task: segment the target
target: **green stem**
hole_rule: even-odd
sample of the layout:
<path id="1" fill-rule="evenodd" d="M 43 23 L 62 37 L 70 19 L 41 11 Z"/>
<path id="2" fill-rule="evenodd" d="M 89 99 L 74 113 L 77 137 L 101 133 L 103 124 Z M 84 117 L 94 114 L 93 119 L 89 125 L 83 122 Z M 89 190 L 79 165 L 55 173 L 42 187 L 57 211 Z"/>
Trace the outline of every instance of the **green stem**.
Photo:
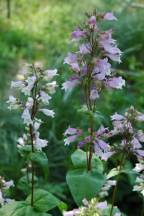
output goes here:
<path id="1" fill-rule="evenodd" d="M 92 164 L 93 150 L 93 135 L 94 127 L 93 118 L 91 115 L 90 120 L 90 140 L 89 155 L 88 166 L 88 170 L 89 172 L 92 168 Z"/>
<path id="2" fill-rule="evenodd" d="M 36 115 L 38 107 L 37 99 L 36 96 L 37 98 L 37 93 L 38 89 L 37 88 L 38 80 L 36 80 L 34 87 L 32 90 L 33 102 L 32 110 L 31 115 L 31 117 L 32 121 L 33 121 Z M 34 174 L 35 170 L 34 168 L 34 164 L 35 163 L 31 162 L 31 175 L 32 173 L 31 182 L 31 206 L 33 206 L 34 202 Z M 35 151 L 34 146 L 34 132 L 32 124 L 31 126 L 30 124 L 29 128 L 31 143 L 31 152 L 33 153 Z M 33 65 L 33 69 L 35 73 L 35 74 L 37 78 L 36 70 L 34 66 Z"/>
<path id="3" fill-rule="evenodd" d="M 34 200 L 34 165 L 32 161 L 31 164 L 31 171 L 32 175 L 31 182 L 31 206 L 33 206 Z M 33 152 L 34 152 L 34 148 L 33 137 L 33 128 L 31 124 L 29 128 L 30 130 L 31 144 L 32 149 L 30 150 Z"/>
<path id="4" fill-rule="evenodd" d="M 141 216 L 143 216 L 144 214 L 144 199 L 142 195 L 142 207 Z"/>
<path id="5" fill-rule="evenodd" d="M 110 216 L 112 216 L 113 212 L 114 205 L 117 192 L 118 189 L 119 175 L 121 171 L 125 158 L 125 153 L 122 153 L 122 155 L 120 163 L 119 170 L 118 171 L 120 172 L 118 172 L 116 184 L 113 192 L 112 199 L 112 206 L 110 212 Z"/>

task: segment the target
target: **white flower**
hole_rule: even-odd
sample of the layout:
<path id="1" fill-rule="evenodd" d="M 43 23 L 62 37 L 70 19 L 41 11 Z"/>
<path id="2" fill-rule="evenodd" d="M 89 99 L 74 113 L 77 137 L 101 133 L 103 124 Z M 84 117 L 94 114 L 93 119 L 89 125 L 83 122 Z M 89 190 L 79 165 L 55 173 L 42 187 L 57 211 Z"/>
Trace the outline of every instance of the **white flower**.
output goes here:
<path id="1" fill-rule="evenodd" d="M 138 130 L 137 137 L 140 142 L 144 142 L 144 134 L 142 130 Z"/>
<path id="2" fill-rule="evenodd" d="M 46 87 L 50 94 L 54 94 L 56 90 L 57 85 L 58 86 L 56 82 L 57 81 L 53 81 L 53 82 L 47 84 Z"/>
<path id="3" fill-rule="evenodd" d="M 96 89 L 92 89 L 90 93 L 90 98 L 91 100 L 95 100 L 100 97 L 99 96 L 97 89 L 96 91 Z"/>
<path id="4" fill-rule="evenodd" d="M 78 85 L 79 85 L 80 81 L 77 79 L 72 79 L 74 80 L 69 80 L 63 83 L 62 85 L 62 89 L 66 91 L 71 90 Z"/>
<path id="5" fill-rule="evenodd" d="M 12 81 L 11 84 L 11 88 L 17 88 L 21 89 L 25 86 L 23 81 L 19 81 L 21 80 L 17 81 Z"/>
<path id="6" fill-rule="evenodd" d="M 124 119 L 125 118 L 121 115 L 116 113 L 115 114 L 111 116 L 112 121 L 120 121 Z"/>
<path id="7" fill-rule="evenodd" d="M 39 138 L 39 132 L 37 132 L 36 135 L 35 143 L 35 147 L 36 149 L 41 151 L 42 149 L 43 148 L 47 146 L 48 142 L 49 141 L 45 140 Z"/>
<path id="8" fill-rule="evenodd" d="M 144 114 L 139 114 L 136 119 L 141 122 L 143 122 L 144 120 Z"/>
<path id="9" fill-rule="evenodd" d="M 142 172 L 140 171 L 144 170 L 144 164 L 138 163 L 136 163 L 136 165 L 134 169 L 133 170 L 137 172 Z"/>
<path id="10" fill-rule="evenodd" d="M 8 108 L 11 110 L 12 109 L 16 109 L 20 106 L 17 104 L 17 100 L 14 96 L 10 95 L 12 96 L 9 96 L 9 100 L 6 102 L 10 105 L 9 106 Z"/>
<path id="11" fill-rule="evenodd" d="M 40 109 L 41 113 L 42 112 L 47 116 L 51 116 L 53 118 L 55 114 L 56 113 L 52 110 L 46 109 Z"/>
<path id="12" fill-rule="evenodd" d="M 26 86 L 22 88 L 22 92 L 26 95 L 30 95 L 30 93 L 32 89 L 33 88 L 36 81 L 36 76 L 30 76 L 32 77 L 28 77 L 28 79 L 26 81 L 27 85 Z"/>
<path id="13" fill-rule="evenodd" d="M 34 100 L 33 99 L 32 97 L 28 97 L 28 99 L 26 103 L 26 107 L 29 109 L 31 109 L 33 105 Z"/>
<path id="14" fill-rule="evenodd" d="M 0 204 L 3 205 L 4 204 L 4 200 L 3 195 L 1 189 L 0 190 Z"/>
<path id="15" fill-rule="evenodd" d="M 43 103 L 48 104 L 49 104 L 49 100 L 51 99 L 51 95 L 50 97 L 46 92 L 42 91 L 40 91 L 40 98 Z"/>
<path id="16" fill-rule="evenodd" d="M 14 186 L 14 184 L 13 180 L 9 180 L 11 181 L 8 181 L 4 183 L 4 187 L 5 189 L 9 189 L 9 188 Z"/>
<path id="17" fill-rule="evenodd" d="M 39 129 L 42 122 L 41 121 L 38 121 L 34 122 L 34 123 L 33 127 L 34 125 L 34 130 L 37 131 Z"/>
<path id="18" fill-rule="evenodd" d="M 23 137 L 19 137 L 18 139 L 18 143 L 17 147 L 20 148 L 25 145 L 25 142 Z"/>
<path id="19" fill-rule="evenodd" d="M 28 125 L 32 124 L 32 121 L 30 113 L 28 108 L 27 108 L 23 111 L 22 116 L 22 118 L 24 122 L 24 124 Z"/>
<path id="20" fill-rule="evenodd" d="M 59 75 L 57 73 L 57 69 L 52 69 L 54 70 L 48 70 L 44 71 L 44 75 L 45 75 L 44 79 L 47 80 L 51 81 L 49 80 L 53 79 L 54 76 Z"/>

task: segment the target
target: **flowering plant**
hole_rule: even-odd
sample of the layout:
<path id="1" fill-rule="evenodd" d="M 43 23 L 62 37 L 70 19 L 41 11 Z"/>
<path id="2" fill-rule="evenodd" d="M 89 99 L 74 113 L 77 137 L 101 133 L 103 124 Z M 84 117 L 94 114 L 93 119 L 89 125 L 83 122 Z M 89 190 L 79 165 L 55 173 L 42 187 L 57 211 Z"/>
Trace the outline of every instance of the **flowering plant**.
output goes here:
<path id="1" fill-rule="evenodd" d="M 64 134 L 65 138 L 64 141 L 66 146 L 72 143 L 77 143 L 77 150 L 73 153 L 71 157 L 74 168 L 67 173 L 67 182 L 74 199 L 77 205 L 82 205 L 82 200 L 85 198 L 89 200 L 96 196 L 100 199 L 108 196 L 108 190 L 114 186 L 111 206 L 108 213 L 106 215 L 114 216 L 114 207 L 119 175 L 121 172 L 125 163 L 126 158 L 131 154 L 135 155 L 138 159 L 144 157 L 143 144 L 143 134 L 142 130 L 137 130 L 135 123 L 143 121 L 144 115 L 138 112 L 132 106 L 123 116 L 117 113 L 111 117 L 112 122 L 114 129 L 110 130 L 110 129 L 101 125 L 98 130 L 95 127 L 95 121 L 96 105 L 101 96 L 101 92 L 105 89 L 121 89 L 125 85 L 125 81 L 122 77 L 117 75 L 112 68 L 111 61 L 121 63 L 121 55 L 122 53 L 118 47 L 116 41 L 112 37 L 112 29 L 104 30 L 101 24 L 106 21 L 117 21 L 117 19 L 111 12 L 100 14 L 94 12 L 93 14 L 88 14 L 87 19 L 83 25 L 72 32 L 72 40 L 78 46 L 78 50 L 74 53 L 69 53 L 65 59 L 63 64 L 68 64 L 73 73 L 69 80 L 63 83 L 62 89 L 68 91 L 78 86 L 82 92 L 85 104 L 82 109 L 83 112 L 89 116 L 87 131 L 79 128 L 68 127 Z M 113 170 L 107 175 L 103 173 L 104 169 L 102 160 L 106 161 L 116 153 L 122 155 L 118 169 L 113 175 Z M 122 139 L 121 144 L 112 144 L 112 138 L 118 137 Z M 79 215 L 89 215 L 84 207 L 84 213 Z M 117 180 L 111 180 L 113 176 L 117 176 Z M 97 212 L 95 215 L 102 214 Z M 121 215 L 120 213 L 116 213 L 116 215 Z"/>
<path id="2" fill-rule="evenodd" d="M 25 126 L 25 132 L 18 140 L 18 150 L 25 160 L 26 170 L 27 176 L 27 180 L 30 185 L 31 190 L 30 194 L 25 201 L 20 202 L 14 201 L 8 206 L 5 207 L 9 209 L 9 214 L 10 216 L 14 210 L 17 215 L 50 215 L 45 213 L 54 207 L 59 205 L 59 201 L 57 198 L 47 191 L 42 189 L 37 189 L 35 185 L 36 179 L 36 164 L 47 166 L 47 162 L 48 162 L 46 154 L 41 150 L 47 146 L 48 142 L 47 140 L 41 138 L 40 135 L 39 129 L 42 123 L 41 117 L 40 113 L 53 118 L 55 114 L 53 110 L 47 108 L 54 93 L 57 86 L 56 81 L 53 81 L 53 79 L 57 74 L 57 70 L 45 70 L 38 65 L 29 65 L 27 71 L 19 76 L 22 79 L 17 81 L 12 81 L 11 86 L 14 89 L 18 91 L 18 97 L 10 96 L 8 101 L 9 109 L 19 109 L 22 113 L 21 117 Z M 3 216 L 5 213 L 5 208 L 1 209 Z M 51 202 L 48 201 L 51 200 Z"/>

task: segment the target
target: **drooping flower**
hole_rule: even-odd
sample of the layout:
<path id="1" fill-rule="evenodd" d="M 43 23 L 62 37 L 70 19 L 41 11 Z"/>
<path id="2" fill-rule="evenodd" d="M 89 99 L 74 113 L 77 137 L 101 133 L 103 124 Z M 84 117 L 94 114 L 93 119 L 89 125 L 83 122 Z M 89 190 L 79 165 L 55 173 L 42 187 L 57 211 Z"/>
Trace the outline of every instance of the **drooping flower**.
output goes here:
<path id="1" fill-rule="evenodd" d="M 94 68 L 92 75 L 95 79 L 102 80 L 104 80 L 106 76 L 106 75 L 110 75 L 111 71 L 111 66 L 109 62 L 108 64 L 108 59 L 106 58 L 102 59 L 97 60 L 97 61 Z"/>
<path id="2" fill-rule="evenodd" d="M 77 55 L 72 53 L 68 53 L 68 55 L 64 60 L 64 64 L 66 64 L 70 65 L 73 70 L 77 72 L 81 71 L 80 70 L 80 69 L 77 59 Z"/>
<path id="3" fill-rule="evenodd" d="M 56 81 L 52 81 L 52 82 L 46 84 L 46 88 L 50 94 L 54 94 L 56 91 L 56 87 L 58 86 Z"/>
<path id="4" fill-rule="evenodd" d="M 79 137 L 82 135 L 82 130 L 74 128 L 68 127 L 69 128 L 65 131 L 64 135 L 66 138 L 64 140 L 65 145 L 69 145 L 70 143 L 75 142 L 78 138 Z"/>
<path id="5" fill-rule="evenodd" d="M 106 57 L 107 55 L 111 60 L 120 62 L 121 61 L 120 58 L 122 53 L 118 47 L 117 48 L 116 42 L 112 37 L 112 30 L 111 29 L 107 31 L 106 31 L 102 33 L 101 32 L 100 38 L 99 45 L 104 49 Z"/>
<path id="6" fill-rule="evenodd" d="M 30 110 L 32 108 L 34 101 L 32 97 L 28 97 L 26 104 L 26 108 Z"/>
<path id="7" fill-rule="evenodd" d="M 122 77 L 114 77 L 106 81 L 106 85 L 111 88 L 122 89 L 123 86 L 125 86 L 125 81 L 126 80 L 122 79 Z"/>
<path id="8" fill-rule="evenodd" d="M 100 202 L 95 206 L 98 208 L 102 209 L 106 209 L 108 206 L 107 201 L 102 201 L 104 202 Z"/>
<path id="9" fill-rule="evenodd" d="M 10 105 L 8 107 L 11 111 L 13 109 L 17 109 L 19 106 L 17 98 L 15 98 L 15 97 L 11 95 L 10 97 L 9 95 L 9 100 L 6 102 Z"/>
<path id="10" fill-rule="evenodd" d="M 26 84 L 25 87 L 23 87 L 21 91 L 26 95 L 28 95 L 29 96 L 31 92 L 31 91 L 33 88 L 36 81 L 36 76 L 32 76 L 28 77 L 28 79 L 26 80 Z"/>
<path id="11" fill-rule="evenodd" d="M 90 99 L 95 101 L 98 97 L 99 99 L 99 95 L 97 90 L 96 89 L 92 89 L 90 93 Z"/>
<path id="12" fill-rule="evenodd" d="M 42 91 L 40 91 L 40 100 L 45 104 L 49 104 L 49 101 L 52 97 L 47 94 L 46 92 Z"/>
<path id="13" fill-rule="evenodd" d="M 38 131 L 35 135 L 35 148 L 40 151 L 42 150 L 42 148 L 46 147 L 48 143 L 48 141 L 43 139 L 40 139 L 39 137 L 40 135 Z"/>
<path id="14" fill-rule="evenodd" d="M 57 72 L 58 72 L 57 69 L 52 69 L 54 70 L 48 70 L 44 71 L 44 79 L 50 81 L 57 75 L 58 75 Z"/>
<path id="15" fill-rule="evenodd" d="M 11 88 L 16 88 L 21 89 L 25 86 L 23 81 L 19 80 L 17 81 L 12 81 L 11 84 Z"/>
<path id="16" fill-rule="evenodd" d="M 124 119 L 124 116 L 121 115 L 117 113 L 115 113 L 115 114 L 111 116 L 111 120 L 114 121 L 120 121 Z"/>
<path id="17" fill-rule="evenodd" d="M 71 79 L 67 81 L 62 84 L 62 89 L 66 90 L 65 91 L 73 89 L 75 87 L 80 84 L 80 80 L 76 77 L 72 77 Z"/>
<path id="18" fill-rule="evenodd" d="M 91 29 L 92 28 L 96 25 L 96 15 L 95 17 L 94 15 L 90 17 L 88 21 L 88 23 Z"/>
<path id="19" fill-rule="evenodd" d="M 104 19 L 104 20 L 108 20 L 112 21 L 113 20 L 117 20 L 117 19 L 113 14 L 112 12 L 107 12 L 106 14 L 105 12 Z"/>
<path id="20" fill-rule="evenodd" d="M 89 43 L 85 44 L 84 43 L 80 45 L 80 51 L 79 52 L 84 55 L 90 53 L 91 49 L 90 44 Z"/>
<path id="21" fill-rule="evenodd" d="M 28 125 L 32 124 L 32 121 L 30 113 L 28 108 L 25 108 L 25 109 L 22 114 L 22 118 L 24 122 L 24 124 Z"/>
<path id="22" fill-rule="evenodd" d="M 50 117 L 54 118 L 55 112 L 53 110 L 45 109 L 41 109 L 38 111 L 40 111 L 46 115 L 46 116 L 50 116 Z"/>
<path id="23" fill-rule="evenodd" d="M 86 32 L 82 30 L 79 29 L 81 28 L 77 28 L 76 30 L 72 32 L 71 37 L 72 35 L 72 39 L 78 40 L 86 35 Z"/>

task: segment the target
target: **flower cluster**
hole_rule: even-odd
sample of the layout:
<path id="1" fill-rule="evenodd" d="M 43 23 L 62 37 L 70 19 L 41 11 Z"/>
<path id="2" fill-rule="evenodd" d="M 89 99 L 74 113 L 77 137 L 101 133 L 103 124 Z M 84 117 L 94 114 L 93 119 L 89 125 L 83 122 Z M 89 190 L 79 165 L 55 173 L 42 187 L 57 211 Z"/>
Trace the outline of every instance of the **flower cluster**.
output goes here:
<path id="1" fill-rule="evenodd" d="M 8 198 L 5 198 L 4 193 L 3 193 L 6 189 L 10 189 L 9 188 L 14 186 L 14 184 L 12 180 L 6 182 L 4 178 L 0 176 L 0 205 L 4 205 L 4 204 L 9 202 L 10 201 L 12 200 Z"/>
<path id="2" fill-rule="evenodd" d="M 112 154 L 110 150 L 111 149 L 110 145 L 104 140 L 108 138 L 109 132 L 108 128 L 104 128 L 102 125 L 97 131 L 93 131 L 92 137 L 91 135 L 91 131 L 89 128 L 87 135 L 84 133 L 82 129 L 78 129 L 69 127 L 68 128 L 63 135 L 67 137 L 64 139 L 65 145 L 69 145 L 71 143 L 75 142 L 79 143 L 77 145 L 78 148 L 82 148 L 86 146 L 88 144 L 92 142 L 94 147 L 93 151 L 95 151 L 96 155 L 100 157 L 101 159 L 105 160 Z"/>
<path id="3" fill-rule="evenodd" d="M 83 201 L 84 206 L 78 209 L 73 210 L 68 212 L 64 212 L 64 216 L 99 216 L 108 215 L 109 213 L 109 204 L 108 206 L 107 201 L 99 202 L 97 202 L 99 201 L 95 198 L 88 202 L 85 198 Z M 113 216 L 121 216 L 121 214 L 117 207 L 114 207 L 114 212 Z"/>
<path id="4" fill-rule="evenodd" d="M 22 111 L 22 116 L 21 116 L 25 125 L 30 128 L 30 133 L 24 134 L 24 136 L 19 138 L 18 141 L 18 147 L 21 147 L 25 145 L 29 139 L 27 138 L 29 138 L 27 134 L 31 134 L 32 136 L 33 141 L 35 149 L 40 150 L 44 147 L 47 146 L 48 141 L 40 138 L 40 134 L 38 130 L 39 130 L 42 120 L 36 116 L 40 113 L 40 112 L 47 116 L 49 116 L 53 118 L 55 114 L 53 110 L 47 108 L 52 97 L 52 93 L 53 95 L 57 86 L 57 82 L 52 79 L 57 75 L 57 71 L 56 69 L 52 70 L 43 70 L 40 66 L 30 65 L 27 72 L 26 72 L 20 76 L 21 80 L 16 81 L 12 81 L 11 86 L 13 88 L 19 90 L 19 98 L 15 98 L 14 96 L 10 96 L 8 101 L 10 110 L 11 109 L 17 109 L 19 108 L 24 111 Z"/>
<path id="5" fill-rule="evenodd" d="M 125 84 L 125 80 L 121 77 L 117 77 L 113 75 L 111 68 L 111 64 L 109 60 L 115 61 L 121 63 L 121 51 L 117 46 L 116 42 L 112 37 L 112 30 L 110 29 L 105 31 L 101 29 L 100 23 L 105 21 L 118 20 L 111 12 L 103 14 L 93 14 L 92 16 L 88 16 L 87 20 L 83 27 L 76 29 L 72 34 L 72 41 L 76 41 L 79 47 L 77 53 L 68 53 L 68 56 L 65 58 L 64 63 L 69 65 L 72 70 L 74 74 L 69 80 L 64 83 L 62 88 L 66 91 L 80 84 L 82 84 L 85 92 L 90 99 L 90 100 L 94 101 L 99 98 L 99 94 L 104 86 L 110 88 L 121 89 Z"/>
<path id="6" fill-rule="evenodd" d="M 141 113 L 134 109 L 134 107 L 130 107 L 124 115 L 122 115 L 115 113 L 111 118 L 114 129 L 113 130 L 109 132 L 109 136 L 120 136 L 122 140 L 121 139 L 121 144 L 117 146 L 113 146 L 113 153 L 118 152 L 124 152 L 127 154 L 131 153 L 135 155 L 136 155 L 137 158 L 143 158 L 144 156 L 144 152 L 142 143 L 144 143 L 144 135 L 143 131 L 139 129 L 137 130 L 136 124 L 144 121 L 144 114 Z"/>
<path id="7" fill-rule="evenodd" d="M 137 163 L 134 169 L 134 171 L 135 171 L 140 175 L 137 176 L 135 185 L 133 189 L 134 191 L 138 191 L 139 192 L 144 196 L 144 163 L 141 159 L 139 162 L 140 163 Z"/>

